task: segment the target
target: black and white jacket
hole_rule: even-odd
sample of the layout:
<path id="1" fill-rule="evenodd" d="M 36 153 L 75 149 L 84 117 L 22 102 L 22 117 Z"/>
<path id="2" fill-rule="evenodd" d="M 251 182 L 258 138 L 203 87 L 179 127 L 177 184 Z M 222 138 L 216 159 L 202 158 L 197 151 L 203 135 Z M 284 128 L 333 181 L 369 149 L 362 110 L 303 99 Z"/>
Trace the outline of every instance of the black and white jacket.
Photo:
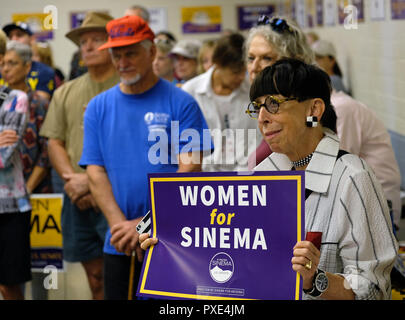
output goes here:
<path id="1" fill-rule="evenodd" d="M 305 187 L 312 192 L 305 202 L 305 231 L 319 231 L 323 232 L 319 268 L 328 272 L 342 275 L 355 293 L 356 299 L 391 299 L 391 286 L 390 275 L 398 250 L 398 245 L 392 231 L 392 225 L 386 200 L 381 186 L 372 170 L 363 159 L 351 154 L 346 154 L 338 158 L 339 146 L 339 139 L 332 131 L 325 129 L 325 135 L 318 145 L 310 162 L 305 172 Z M 273 153 L 254 169 L 260 171 L 267 171 L 292 170 L 292 164 L 286 155 Z M 309 300 L 311 297 L 304 295 Z"/>

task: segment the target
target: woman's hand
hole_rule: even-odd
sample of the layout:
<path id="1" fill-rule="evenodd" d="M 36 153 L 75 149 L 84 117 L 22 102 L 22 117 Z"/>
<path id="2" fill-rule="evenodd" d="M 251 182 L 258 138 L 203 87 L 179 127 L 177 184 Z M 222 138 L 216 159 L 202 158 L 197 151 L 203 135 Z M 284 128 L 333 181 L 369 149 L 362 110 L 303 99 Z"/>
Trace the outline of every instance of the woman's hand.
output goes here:
<path id="1" fill-rule="evenodd" d="M 311 242 L 307 241 L 301 241 L 296 244 L 293 249 L 293 258 L 291 259 L 292 265 L 292 269 L 300 274 L 303 279 L 303 289 L 311 289 L 315 273 L 319 264 L 320 256 L 320 252 Z"/>
<path id="2" fill-rule="evenodd" d="M 17 142 L 19 138 L 15 130 L 4 130 L 4 131 L 0 133 L 0 147 L 6 147 L 12 145 Z"/>
<path id="3" fill-rule="evenodd" d="M 148 233 L 144 233 L 139 236 L 139 242 L 142 249 L 145 250 L 151 246 L 157 244 L 158 240 L 157 238 L 150 238 Z"/>

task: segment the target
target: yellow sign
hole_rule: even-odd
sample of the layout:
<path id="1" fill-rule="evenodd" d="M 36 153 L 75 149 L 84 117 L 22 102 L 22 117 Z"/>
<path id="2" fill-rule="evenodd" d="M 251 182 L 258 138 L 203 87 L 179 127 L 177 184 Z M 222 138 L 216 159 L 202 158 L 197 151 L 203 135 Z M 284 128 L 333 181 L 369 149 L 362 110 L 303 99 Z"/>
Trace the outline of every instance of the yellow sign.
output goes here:
<path id="1" fill-rule="evenodd" d="M 41 40 L 40 41 L 53 39 L 52 27 L 48 28 L 48 25 L 52 26 L 52 18 L 49 14 L 45 13 L 16 13 L 12 15 L 12 22 L 24 22 L 28 24 L 31 30 L 36 36 L 37 40 Z"/>
<path id="2" fill-rule="evenodd" d="M 28 24 L 34 33 L 44 31 L 45 29 L 43 28 L 44 24 L 44 21 L 48 14 L 42 13 L 29 13 L 23 14 L 17 13 L 12 15 L 12 21 L 15 22 L 24 22 Z"/>
<path id="3" fill-rule="evenodd" d="M 35 194 L 31 196 L 32 213 L 31 216 L 31 246 L 33 249 L 47 247 L 58 248 L 62 248 L 61 216 L 63 201 L 63 194 Z"/>
<path id="4" fill-rule="evenodd" d="M 193 33 L 216 32 L 220 32 L 222 19 L 221 10 L 221 6 L 206 6 L 202 7 L 184 7 L 181 9 L 182 23 L 182 28 L 184 33 Z"/>

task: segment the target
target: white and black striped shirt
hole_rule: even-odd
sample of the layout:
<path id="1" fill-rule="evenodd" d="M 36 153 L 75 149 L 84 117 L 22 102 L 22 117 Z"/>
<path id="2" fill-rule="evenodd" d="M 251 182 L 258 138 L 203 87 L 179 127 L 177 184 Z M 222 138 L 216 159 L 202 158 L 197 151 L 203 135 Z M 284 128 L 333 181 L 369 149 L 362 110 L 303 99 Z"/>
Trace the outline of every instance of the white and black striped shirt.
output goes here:
<path id="1" fill-rule="evenodd" d="M 356 299 L 391 299 L 391 287 L 390 274 L 398 249 L 398 245 L 393 233 L 387 202 L 381 187 L 372 170 L 364 160 L 355 155 L 347 154 L 337 159 L 339 148 L 339 139 L 332 131 L 325 129 L 325 135 L 318 145 L 310 162 L 305 172 L 305 188 L 313 191 L 305 203 L 305 231 L 322 231 L 322 242 L 319 268 L 328 272 L 342 275 L 347 280 L 355 294 Z M 273 153 L 256 167 L 255 171 L 268 171 L 291 170 L 292 166 L 291 161 L 283 154 Z"/>

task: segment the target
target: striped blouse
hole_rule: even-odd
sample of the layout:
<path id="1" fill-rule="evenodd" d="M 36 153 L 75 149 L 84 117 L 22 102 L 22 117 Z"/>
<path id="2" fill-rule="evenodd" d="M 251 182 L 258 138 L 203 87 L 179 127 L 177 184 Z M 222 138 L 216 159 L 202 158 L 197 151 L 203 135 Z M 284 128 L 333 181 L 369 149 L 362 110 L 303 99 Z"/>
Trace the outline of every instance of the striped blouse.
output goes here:
<path id="1" fill-rule="evenodd" d="M 398 245 L 393 233 L 387 203 L 381 186 L 372 170 L 364 160 L 355 155 L 347 154 L 337 159 L 339 148 L 339 139 L 332 131 L 325 129 L 325 135 L 318 145 L 305 172 L 305 187 L 312 191 L 305 203 L 305 231 L 322 231 L 322 242 L 319 268 L 330 273 L 339 274 L 346 279 L 346 284 L 351 287 L 357 299 L 391 299 L 390 273 L 393 266 L 398 249 Z M 273 153 L 254 169 L 258 171 L 291 170 L 293 166 L 288 158 L 284 154 Z M 313 298 L 304 294 L 304 300 Z"/>

